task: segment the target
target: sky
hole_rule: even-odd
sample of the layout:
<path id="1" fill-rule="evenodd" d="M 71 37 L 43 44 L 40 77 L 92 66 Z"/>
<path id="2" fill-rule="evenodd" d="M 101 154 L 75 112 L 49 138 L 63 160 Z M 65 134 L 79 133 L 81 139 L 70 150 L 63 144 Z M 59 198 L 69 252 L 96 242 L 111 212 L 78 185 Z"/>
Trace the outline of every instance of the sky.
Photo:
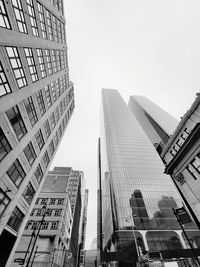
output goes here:
<path id="1" fill-rule="evenodd" d="M 88 218 L 87 229 L 86 248 L 90 247 L 91 242 L 96 235 L 96 213 L 97 149 L 97 144 L 100 133 L 100 112 L 101 88 L 117 89 L 128 104 L 130 95 L 144 95 L 178 119 L 189 109 L 200 87 L 200 2 L 195 0 L 83 0 L 64 0 L 66 21 L 66 29 L 68 49 L 69 77 L 74 84 L 75 98 L 75 110 L 51 167 L 58 166 L 70 166 L 74 169 L 83 171 L 89 193 Z"/>

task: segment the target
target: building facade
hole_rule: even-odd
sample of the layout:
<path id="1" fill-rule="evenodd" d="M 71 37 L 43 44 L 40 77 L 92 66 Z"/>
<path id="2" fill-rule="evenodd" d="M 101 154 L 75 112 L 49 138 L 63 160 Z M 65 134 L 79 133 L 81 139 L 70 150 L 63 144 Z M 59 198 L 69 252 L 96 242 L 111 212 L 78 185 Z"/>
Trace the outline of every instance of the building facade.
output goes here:
<path id="1" fill-rule="evenodd" d="M 171 137 L 164 149 L 161 155 L 166 164 L 165 172 L 171 175 L 174 182 L 178 188 L 180 192 L 186 200 L 191 213 L 200 230 L 200 184 L 199 180 L 200 176 L 200 140 L 199 136 L 200 130 L 200 94 L 197 93 L 196 99 L 190 108 L 181 119 L 181 120 L 174 133 Z"/>
<path id="2" fill-rule="evenodd" d="M 9 266 L 34 203 L 42 186 L 44 179 L 68 124 L 74 109 L 74 96 L 73 85 L 69 80 L 68 72 L 67 49 L 65 30 L 65 22 L 63 6 L 63 1 L 31 0 L 12 0 L 6 1 L 0 0 L 0 15 L 0 99 L 0 212 L 0 267 Z"/>
<path id="3" fill-rule="evenodd" d="M 167 259 L 187 256 L 182 249 L 187 247 L 184 236 L 177 221 L 172 209 L 182 206 L 182 201 L 170 177 L 164 173 L 164 165 L 154 146 L 137 119 L 116 90 L 103 89 L 102 93 L 101 126 L 101 135 L 99 149 L 99 186 L 98 193 L 102 196 L 97 198 L 102 201 L 97 204 L 101 214 L 97 218 L 102 220 L 98 224 L 98 239 L 97 241 L 98 249 L 102 250 L 101 262 L 110 262 L 112 266 L 132 266 L 136 262 L 139 255 L 148 251 L 161 251 L 163 256 Z M 187 228 L 195 229 L 194 223 L 187 224 Z M 195 247 L 199 246 L 199 242 L 195 242 Z M 175 254 L 178 250 L 181 254 Z M 193 230 L 191 234 L 195 235 Z M 101 255 L 98 251 L 97 255 Z"/>

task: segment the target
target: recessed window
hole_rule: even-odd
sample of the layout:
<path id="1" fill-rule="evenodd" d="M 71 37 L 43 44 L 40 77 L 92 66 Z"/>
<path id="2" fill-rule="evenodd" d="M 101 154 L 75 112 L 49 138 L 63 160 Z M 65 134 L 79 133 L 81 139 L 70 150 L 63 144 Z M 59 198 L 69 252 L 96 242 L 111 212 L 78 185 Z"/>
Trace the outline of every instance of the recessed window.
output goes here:
<path id="1" fill-rule="evenodd" d="M 40 130 L 36 133 L 35 137 L 39 148 L 41 150 L 44 145 L 44 140 L 41 130 Z"/>
<path id="2" fill-rule="evenodd" d="M 51 229 L 52 230 L 56 230 L 58 227 L 59 222 L 52 222 L 50 230 Z"/>
<path id="3" fill-rule="evenodd" d="M 58 105 L 55 111 L 55 114 L 56 122 L 58 122 L 60 117 L 59 112 L 59 110 Z"/>
<path id="4" fill-rule="evenodd" d="M 37 23 L 35 13 L 33 2 L 33 0 L 27 0 L 28 12 L 30 19 L 32 30 L 34 36 L 39 36 Z"/>
<path id="5" fill-rule="evenodd" d="M 1 128 L 0 126 L 0 163 L 11 150 L 12 149 L 5 135 L 4 134 L 4 133 Z"/>
<path id="6" fill-rule="evenodd" d="M 57 70 L 60 71 L 61 69 L 61 62 L 60 51 L 58 50 L 56 50 L 56 56 L 57 66 Z"/>
<path id="7" fill-rule="evenodd" d="M 38 120 L 34 105 L 32 97 L 28 97 L 28 98 L 24 100 L 24 104 L 29 118 L 31 125 L 34 126 L 34 125 Z"/>
<path id="8" fill-rule="evenodd" d="M 51 89 L 53 98 L 53 102 L 55 102 L 57 99 L 56 89 L 55 84 L 54 82 L 51 82 Z"/>
<path id="9" fill-rule="evenodd" d="M 0 218 L 4 212 L 10 201 L 10 200 L 6 194 L 1 188 L 0 191 Z"/>
<path id="10" fill-rule="evenodd" d="M 6 47 L 7 53 L 13 70 L 16 80 L 18 84 L 19 88 L 21 88 L 27 85 L 27 81 L 26 80 L 24 71 L 22 65 L 17 48 L 15 47 Z"/>
<path id="11" fill-rule="evenodd" d="M 42 34 L 42 36 L 45 40 L 47 38 L 46 27 L 44 15 L 44 7 L 38 2 L 37 1 L 38 11 L 39 17 L 41 30 Z"/>
<path id="12" fill-rule="evenodd" d="M 54 129 L 56 125 L 55 116 L 54 115 L 54 111 L 50 116 L 50 121 L 52 129 Z"/>
<path id="13" fill-rule="evenodd" d="M 51 13 L 47 10 L 46 11 L 47 24 L 49 36 L 50 41 L 51 40 L 53 40 L 53 34 L 52 21 L 52 17 Z"/>
<path id="14" fill-rule="evenodd" d="M 61 95 L 64 91 L 64 80 L 63 76 L 61 76 L 59 82 L 60 85 L 60 89 Z"/>
<path id="15" fill-rule="evenodd" d="M 51 50 L 52 58 L 52 62 L 54 73 L 57 72 L 57 67 L 56 54 L 55 50 Z"/>
<path id="16" fill-rule="evenodd" d="M 20 140 L 21 140 L 23 136 L 27 133 L 27 131 L 22 118 L 18 108 L 19 107 L 15 106 L 8 111 L 6 113 L 7 116 L 16 135 L 19 141 Z"/>
<path id="17" fill-rule="evenodd" d="M 54 216 L 61 216 L 62 210 L 63 209 L 56 209 L 54 213 Z"/>
<path id="18" fill-rule="evenodd" d="M 58 129 L 59 137 L 63 136 L 62 135 L 62 128 L 61 123 Z"/>
<path id="19" fill-rule="evenodd" d="M 46 87 L 45 85 L 45 94 L 48 108 L 49 107 L 52 105 L 52 101 L 51 97 L 50 88 L 48 84 Z"/>
<path id="20" fill-rule="evenodd" d="M 18 159 L 15 160 L 15 161 L 8 170 L 7 173 L 7 174 L 16 186 L 19 187 L 24 178 L 25 178 L 26 174 L 21 165 Z"/>
<path id="21" fill-rule="evenodd" d="M 62 50 L 60 50 L 60 55 L 61 65 L 61 69 L 64 69 L 65 67 L 64 53 L 64 51 Z"/>
<path id="22" fill-rule="evenodd" d="M 50 75 L 53 73 L 51 60 L 50 51 L 51 50 L 45 49 L 45 53 L 47 65 L 48 73 Z"/>
<path id="23" fill-rule="evenodd" d="M 63 205 L 64 201 L 64 198 L 59 198 L 57 204 L 59 205 Z"/>
<path id="24" fill-rule="evenodd" d="M 14 9 L 15 16 L 17 23 L 19 31 L 23 33 L 28 33 L 26 24 L 24 14 L 24 12 L 22 8 L 21 0 L 12 0 L 13 9 Z"/>
<path id="25" fill-rule="evenodd" d="M 26 157 L 30 165 L 31 166 L 32 166 L 36 158 L 36 154 L 32 144 L 31 141 L 25 148 L 24 150 L 23 150 Z"/>
<path id="26" fill-rule="evenodd" d="M 42 92 L 42 90 L 39 90 L 36 94 L 38 104 L 40 111 L 42 117 L 46 111 L 44 100 Z"/>
<path id="27" fill-rule="evenodd" d="M 44 124 L 44 128 L 47 138 L 50 136 L 51 132 L 49 123 L 48 119 L 47 119 Z"/>
<path id="28" fill-rule="evenodd" d="M 49 145 L 49 148 L 51 156 L 53 156 L 55 149 L 54 145 L 53 140 L 52 140 Z"/>
<path id="29" fill-rule="evenodd" d="M 33 82 L 37 81 L 38 79 L 38 77 L 35 63 L 32 50 L 31 48 L 24 48 L 25 53 L 29 69 L 32 81 Z"/>
<path id="30" fill-rule="evenodd" d="M 62 35 L 61 31 L 62 31 L 61 27 L 61 23 L 59 19 L 57 19 L 57 24 L 58 38 L 58 42 L 60 42 L 61 44 L 62 40 Z"/>
<path id="31" fill-rule="evenodd" d="M 6 77 L 5 73 L 2 67 L 1 62 L 0 64 L 0 97 L 6 94 L 7 94 L 11 93 L 11 89 L 8 83 L 8 81 Z"/>
<path id="32" fill-rule="evenodd" d="M 41 167 L 40 164 L 39 164 L 36 169 L 34 173 L 35 177 L 39 184 L 41 181 L 43 176 L 43 172 Z"/>
<path id="33" fill-rule="evenodd" d="M 39 64 L 42 77 L 42 78 L 46 77 L 46 71 L 44 61 L 42 49 L 37 49 L 37 52 Z"/>
<path id="34" fill-rule="evenodd" d="M 50 201 L 49 205 L 50 203 L 50 205 L 54 205 L 56 201 L 56 198 L 51 198 Z"/>
<path id="35" fill-rule="evenodd" d="M 4 1 L 0 0 L 0 27 L 7 28 L 7 29 L 11 29 L 11 28 L 7 12 L 5 8 Z"/>
<path id="36" fill-rule="evenodd" d="M 52 17 L 52 21 L 53 27 L 54 41 L 58 42 L 58 36 L 57 23 L 57 19 L 53 14 Z"/>
<path id="37" fill-rule="evenodd" d="M 48 229 L 49 224 L 50 223 L 46 221 L 44 222 L 43 223 L 41 229 L 45 230 Z"/>
<path id="38" fill-rule="evenodd" d="M 46 168 L 47 168 L 48 165 L 50 161 L 49 156 L 47 151 L 46 151 L 43 156 L 42 159 L 43 157 L 43 161 Z"/>
<path id="39" fill-rule="evenodd" d="M 66 44 L 66 38 L 65 31 L 65 27 L 64 23 L 61 22 L 61 29 L 62 39 L 62 43 L 65 44 Z"/>
<path id="40" fill-rule="evenodd" d="M 19 229 L 24 217 L 24 214 L 20 211 L 18 207 L 15 207 L 15 208 L 7 224 L 14 230 L 17 232 Z"/>
<path id="41" fill-rule="evenodd" d="M 61 101 L 59 105 L 60 113 L 62 116 L 63 112 L 63 102 Z"/>
<path id="42" fill-rule="evenodd" d="M 195 168 L 193 167 L 189 164 L 186 168 L 188 171 L 192 176 L 196 181 L 198 177 L 198 176 L 197 172 L 193 169 Z"/>
<path id="43" fill-rule="evenodd" d="M 56 145 L 57 145 L 59 141 L 58 135 L 57 131 L 54 136 L 54 141 Z"/>
<path id="44" fill-rule="evenodd" d="M 57 96 L 59 97 L 61 94 L 61 90 L 59 81 L 60 81 L 59 77 L 57 80 L 56 78 L 56 88 Z"/>
<path id="45" fill-rule="evenodd" d="M 27 186 L 26 187 L 25 191 L 23 192 L 23 196 L 28 204 L 32 204 L 31 203 L 35 194 L 35 191 L 31 183 L 29 182 Z"/>

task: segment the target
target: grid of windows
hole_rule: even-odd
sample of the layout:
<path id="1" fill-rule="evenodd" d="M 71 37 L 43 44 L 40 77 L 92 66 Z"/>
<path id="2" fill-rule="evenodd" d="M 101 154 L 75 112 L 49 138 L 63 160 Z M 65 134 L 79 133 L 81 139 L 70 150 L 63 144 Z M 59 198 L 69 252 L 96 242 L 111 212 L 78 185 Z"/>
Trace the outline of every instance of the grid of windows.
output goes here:
<path id="1" fill-rule="evenodd" d="M 44 128 L 47 138 L 50 136 L 51 132 L 49 123 L 48 119 L 47 119 L 44 124 Z"/>
<path id="2" fill-rule="evenodd" d="M 21 0 L 12 0 L 13 9 L 14 9 L 15 16 L 17 23 L 19 31 L 23 33 L 28 33 L 26 24 L 24 14 L 24 12 L 22 8 Z"/>
<path id="3" fill-rule="evenodd" d="M 51 156 L 53 156 L 55 149 L 54 145 L 53 140 L 52 140 L 49 145 L 49 148 Z"/>
<path id="4" fill-rule="evenodd" d="M 43 161 L 46 168 L 47 168 L 48 165 L 50 161 L 49 156 L 47 151 L 46 151 L 43 156 Z"/>
<path id="5" fill-rule="evenodd" d="M 57 24 L 57 19 L 53 14 L 52 17 L 52 22 L 53 26 L 54 40 L 55 41 L 57 42 L 58 41 L 58 37 Z"/>
<path id="6" fill-rule="evenodd" d="M 60 20 L 57 19 L 57 28 L 58 34 L 57 32 L 58 36 L 58 40 L 61 44 L 62 41 L 61 30 L 61 24 Z"/>
<path id="7" fill-rule="evenodd" d="M 36 96 L 38 104 L 40 111 L 42 117 L 46 111 L 45 105 L 43 97 L 42 90 L 39 90 L 36 94 Z"/>
<path id="8" fill-rule="evenodd" d="M 27 0 L 28 12 L 30 19 L 32 30 L 34 36 L 39 36 L 37 23 L 35 13 L 33 2 L 33 0 Z"/>
<path id="9" fill-rule="evenodd" d="M 32 81 L 34 82 L 38 80 L 38 77 L 35 63 L 32 50 L 31 48 L 24 48 L 25 53 L 29 69 Z"/>
<path id="10" fill-rule="evenodd" d="M 14 72 L 15 77 L 18 84 L 19 88 L 23 87 L 27 85 L 27 83 L 24 72 L 22 65 L 17 48 L 15 47 L 6 47 L 6 48 L 11 65 Z"/>
<path id="11" fill-rule="evenodd" d="M 33 198 L 35 194 L 35 191 L 31 183 L 29 182 L 27 186 L 26 187 L 25 191 L 23 192 L 23 196 L 28 204 L 31 204 Z"/>
<path id="12" fill-rule="evenodd" d="M 39 164 L 36 169 L 34 173 L 35 177 L 39 184 L 41 181 L 43 176 L 43 172 L 41 167 L 40 164 Z"/>
<path id="13" fill-rule="evenodd" d="M 54 216 L 61 216 L 62 210 L 63 209 L 56 209 L 54 213 Z"/>
<path id="14" fill-rule="evenodd" d="M 51 14 L 47 9 L 46 11 L 47 24 L 49 36 L 50 41 L 51 40 L 53 40 L 53 30 L 52 25 Z"/>
<path id="15" fill-rule="evenodd" d="M 39 130 L 38 131 L 35 135 L 36 140 L 39 148 L 41 150 L 44 145 L 44 139 L 42 134 L 41 129 Z"/>
<path id="16" fill-rule="evenodd" d="M 36 154 L 32 144 L 31 141 L 25 148 L 24 150 L 23 150 L 26 157 L 30 165 L 31 166 L 32 166 L 36 158 Z"/>
<path id="17" fill-rule="evenodd" d="M 10 199 L 8 197 L 5 192 L 2 192 L 4 191 L 0 189 L 0 218 L 4 212 L 6 208 L 9 203 Z"/>
<path id="18" fill-rule="evenodd" d="M 49 85 L 45 86 L 45 94 L 48 108 L 49 107 L 52 105 L 52 101 L 51 96 Z"/>
<path id="19" fill-rule="evenodd" d="M 6 114 L 9 120 L 16 135 L 19 141 L 21 139 L 27 132 L 26 128 L 22 119 L 21 115 L 17 106 L 15 106 L 6 112 Z"/>
<path id="20" fill-rule="evenodd" d="M 16 159 L 9 169 L 8 168 L 7 174 L 11 179 L 16 186 L 19 187 L 19 186 L 23 180 L 26 175 L 26 174 L 21 165 L 18 159 Z"/>
<path id="21" fill-rule="evenodd" d="M 59 222 L 52 222 L 50 230 L 51 229 L 52 230 L 56 230 L 58 227 Z"/>
<path id="22" fill-rule="evenodd" d="M 61 68 L 64 69 L 65 68 L 65 64 L 64 55 L 64 51 L 62 50 L 60 50 L 60 54 Z"/>
<path id="23" fill-rule="evenodd" d="M 1 62 L 0 65 L 0 96 L 2 96 L 11 92 L 10 85 L 9 87 L 8 81 L 6 77 L 5 73 L 2 67 Z"/>
<path id="24" fill-rule="evenodd" d="M 44 7 L 38 2 L 37 1 L 38 12 L 39 16 L 40 24 L 42 35 L 42 36 L 45 40 L 47 37 L 46 28 L 44 14 Z"/>
<path id="25" fill-rule="evenodd" d="M 28 97 L 28 98 L 24 100 L 24 104 L 29 118 L 31 125 L 34 126 L 34 125 L 38 120 L 34 105 L 32 97 Z"/>
<path id="26" fill-rule="evenodd" d="M 53 73 L 51 60 L 50 51 L 49 49 L 45 49 L 45 53 L 47 64 L 48 74 L 51 75 Z"/>
<path id="27" fill-rule="evenodd" d="M 61 95 L 64 91 L 64 79 L 62 75 L 60 78 L 59 84 L 60 82 L 60 87 Z"/>
<path id="28" fill-rule="evenodd" d="M 42 77 L 42 78 L 46 77 L 46 71 L 44 61 L 42 49 L 37 49 L 37 52 L 39 64 Z"/>
<path id="29" fill-rule="evenodd" d="M 57 71 L 60 71 L 61 69 L 61 62 L 60 51 L 58 50 L 56 50 L 56 55 L 57 67 Z"/>
<path id="30" fill-rule="evenodd" d="M 4 2 L 1 0 L 0 1 L 0 27 L 7 28 L 7 29 L 11 29 L 10 23 L 8 17 L 5 7 Z"/>
<path id="31" fill-rule="evenodd" d="M 51 89 L 53 98 L 53 102 L 55 102 L 57 100 L 57 96 L 56 92 L 55 83 L 53 82 L 51 82 Z"/>
<path id="32" fill-rule="evenodd" d="M 56 78 L 56 88 L 57 96 L 59 97 L 61 94 L 61 90 L 59 81 L 60 81 L 59 77 L 57 80 Z"/>
<path id="33" fill-rule="evenodd" d="M 15 207 L 15 208 L 7 224 L 13 229 L 13 230 L 18 231 L 21 224 L 23 220 L 24 216 L 24 214 L 20 211 L 18 207 Z"/>
<path id="34" fill-rule="evenodd" d="M 41 229 L 46 230 L 44 229 L 48 229 L 49 224 L 50 223 L 46 221 L 44 222 L 43 223 Z"/>
<path id="35" fill-rule="evenodd" d="M 0 162 L 2 161 L 7 154 L 11 151 L 11 147 L 5 135 L 4 134 L 4 133 L 1 128 L 0 126 Z"/>
<path id="36" fill-rule="evenodd" d="M 52 56 L 52 63 L 54 72 L 57 72 L 57 65 L 56 58 L 56 54 L 55 50 L 51 50 Z"/>

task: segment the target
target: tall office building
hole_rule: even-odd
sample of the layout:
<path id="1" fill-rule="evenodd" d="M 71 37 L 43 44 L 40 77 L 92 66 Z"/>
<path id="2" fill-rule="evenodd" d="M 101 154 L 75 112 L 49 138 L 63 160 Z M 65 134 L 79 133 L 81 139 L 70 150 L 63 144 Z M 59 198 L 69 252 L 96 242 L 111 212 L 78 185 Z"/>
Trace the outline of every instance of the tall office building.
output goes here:
<path id="1" fill-rule="evenodd" d="M 186 243 L 172 209 L 182 206 L 182 201 L 170 177 L 164 173 L 164 166 L 162 161 L 144 130 L 119 94 L 117 90 L 113 90 L 103 89 L 102 93 L 101 126 L 101 136 L 99 144 L 99 173 L 98 208 L 99 212 L 98 219 L 98 249 L 103 251 L 102 256 L 101 253 L 96 254 L 101 257 L 101 261 L 107 262 L 108 261 L 113 262 L 113 266 L 123 266 L 126 264 L 131 266 L 137 259 L 136 251 L 161 251 L 162 255 L 167 259 L 179 257 L 186 257 L 186 252 L 183 252 L 182 248 L 186 248 Z M 195 227 L 192 222 L 188 227 Z M 199 245 L 194 242 L 196 247 Z M 135 230 L 132 229 L 135 224 Z M 177 250 L 180 254 L 176 254 Z"/>
<path id="2" fill-rule="evenodd" d="M 12 0 L 6 1 L 0 0 L 0 116 L 0 260 L 0 266 L 9 266 L 15 250 L 39 191 L 43 183 L 44 177 L 47 172 L 70 119 L 74 108 L 74 97 L 73 86 L 68 77 L 67 49 L 65 31 L 65 22 L 63 6 L 63 1 L 37 0 Z"/>
<path id="3" fill-rule="evenodd" d="M 175 129 L 178 124 L 178 120 L 177 120 L 172 116 L 160 107 L 158 106 L 147 98 L 143 96 L 137 96 L 135 95 L 130 97 L 129 102 L 129 107 L 147 135 L 150 140 L 157 150 L 159 154 L 160 154 L 163 149 L 163 148 L 173 133 Z"/>

